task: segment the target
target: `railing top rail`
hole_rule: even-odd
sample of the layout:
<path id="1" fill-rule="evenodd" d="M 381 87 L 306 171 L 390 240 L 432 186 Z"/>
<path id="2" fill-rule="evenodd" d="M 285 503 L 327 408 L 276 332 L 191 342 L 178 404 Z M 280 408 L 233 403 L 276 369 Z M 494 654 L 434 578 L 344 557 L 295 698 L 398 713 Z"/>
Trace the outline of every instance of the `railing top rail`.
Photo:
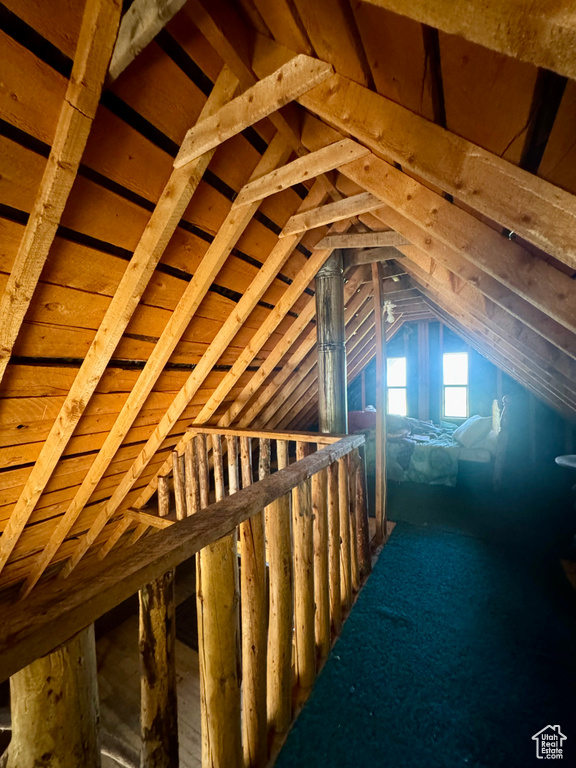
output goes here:
<path id="1" fill-rule="evenodd" d="M 332 444 L 348 436 L 347 435 L 329 434 L 300 431 L 281 431 L 254 429 L 247 429 L 225 428 L 193 425 L 187 428 L 187 432 L 197 434 L 216 434 L 226 436 L 231 436 L 272 439 L 323 444 Z"/>
<path id="2" fill-rule="evenodd" d="M 143 539 L 130 548 L 114 550 L 103 562 L 87 562 L 66 579 L 56 579 L 39 590 L 35 590 L 26 600 L 6 604 L 0 634 L 0 682 L 41 656 L 50 652 L 105 613 L 121 603 L 145 585 L 194 555 L 203 548 L 233 531 L 238 525 L 307 479 L 364 443 L 364 434 L 346 436 L 303 459 L 159 532 L 149 539 Z"/>

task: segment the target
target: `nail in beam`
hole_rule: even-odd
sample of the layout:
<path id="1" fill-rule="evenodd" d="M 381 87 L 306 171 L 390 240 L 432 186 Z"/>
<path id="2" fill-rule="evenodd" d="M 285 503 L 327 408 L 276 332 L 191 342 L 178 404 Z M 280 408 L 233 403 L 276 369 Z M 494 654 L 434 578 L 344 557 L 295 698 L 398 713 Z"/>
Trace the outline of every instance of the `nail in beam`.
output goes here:
<path id="1" fill-rule="evenodd" d="M 10 685 L 11 691 L 12 735 L 6 762 L 0 761 L 8 768 L 33 768 L 37 766 L 57 766 L 61 768 L 100 768 L 101 763 L 98 730 L 99 711 L 94 626 L 90 625 L 53 652 L 38 659 L 11 677 Z"/>

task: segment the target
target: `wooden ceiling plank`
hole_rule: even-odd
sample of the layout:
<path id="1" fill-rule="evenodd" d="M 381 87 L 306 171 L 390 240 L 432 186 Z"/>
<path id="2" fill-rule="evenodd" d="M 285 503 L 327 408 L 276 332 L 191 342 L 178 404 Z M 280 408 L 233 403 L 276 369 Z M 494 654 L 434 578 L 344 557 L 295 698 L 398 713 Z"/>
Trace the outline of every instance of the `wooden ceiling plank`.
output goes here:
<path id="1" fill-rule="evenodd" d="M 275 72 L 261 80 L 224 106 L 214 114 L 200 121 L 188 131 L 177 156 L 174 161 L 174 168 L 179 169 L 229 139 L 298 97 L 311 88 L 327 79 L 333 72 L 332 67 L 324 62 L 300 54 L 282 66 Z"/>
<path id="2" fill-rule="evenodd" d="M 115 513 L 130 490 L 150 462 L 192 397 L 199 388 L 281 268 L 300 240 L 298 236 L 280 239 L 242 298 L 211 344 L 209 349 L 200 360 L 141 451 L 130 469 L 123 477 L 109 501 L 103 508 L 89 531 L 81 540 L 74 555 L 68 562 L 63 572 L 63 576 L 68 576 L 100 533 L 109 518 Z M 279 321 L 277 311 L 279 307 L 285 314 L 302 291 L 301 284 L 308 272 L 304 269 L 287 290 L 256 334 L 264 342 L 275 329 Z M 318 180 L 301 207 L 315 206 L 328 194 L 323 180 Z M 224 378 L 220 385 L 227 381 L 235 366 Z M 262 329 L 271 329 L 265 337 Z M 293 301 L 286 306 L 291 296 Z M 254 336 L 249 347 L 254 343 Z"/>
<path id="3" fill-rule="evenodd" d="M 234 202 L 238 206 L 250 204 L 302 182 L 307 181 L 332 170 L 347 162 L 364 156 L 370 151 L 354 141 L 348 139 L 344 139 L 333 144 L 299 158 L 268 174 L 244 186 Z"/>
<path id="4" fill-rule="evenodd" d="M 391 229 L 391 231 L 353 233 L 348 233 L 344 235 L 325 236 L 314 248 L 321 248 L 368 249 L 403 245 L 408 242 L 405 237 Z M 365 255 L 370 256 L 370 252 Z M 371 263 L 369 262 L 360 262 L 363 263 Z"/>
<path id="5" fill-rule="evenodd" d="M 411 244 L 445 266 L 460 277 L 478 288 L 484 295 L 509 312 L 563 352 L 576 360 L 576 338 L 572 332 L 561 325 L 555 320 L 527 301 L 501 282 L 490 275 L 480 267 L 460 255 L 457 250 L 448 247 L 423 227 L 409 220 L 397 211 L 387 208 L 377 213 L 383 222 L 399 227 L 410 240 Z M 401 249 L 405 252 L 406 246 Z"/>
<path id="6" fill-rule="evenodd" d="M 137 56 L 154 38 L 183 6 L 187 0 L 135 0 L 122 18 L 117 40 L 113 53 L 109 71 L 109 82 L 116 80 L 119 76 Z"/>
<path id="7" fill-rule="evenodd" d="M 460 255 L 483 270 L 547 314 L 573 333 L 576 333 L 576 293 L 570 277 L 491 228 L 471 215 L 420 184 L 376 156 L 372 156 L 341 167 L 343 174 L 366 189 L 416 224 L 425 222 L 427 231 L 446 245 L 457 250 Z"/>
<path id="8" fill-rule="evenodd" d="M 86 5 L 70 79 L 60 113 L 52 146 L 16 257 L 0 303 L 0 382 L 3 377 L 19 332 L 55 236 L 79 167 L 80 162 L 96 112 L 117 33 L 120 17 L 120 3 L 115 0 L 89 0 Z"/>
<path id="9" fill-rule="evenodd" d="M 576 268 L 576 246 L 573 235 L 576 224 L 576 196 L 532 174 L 415 114 L 380 95 L 337 75 L 299 99 L 301 104 L 344 133 L 352 135 L 379 155 L 417 174 L 555 257 L 572 268 Z"/>
<path id="10" fill-rule="evenodd" d="M 2 570 L 53 471 L 68 443 L 135 310 L 152 274 L 195 191 L 213 155 L 210 151 L 185 169 L 173 171 L 107 310 L 101 325 L 75 378 L 25 487 L 13 511 L 9 522 L 0 540 L 0 571 Z M 226 69 L 219 79 L 203 110 L 203 114 L 210 114 L 231 98 L 237 85 L 237 79 Z"/>
<path id="11" fill-rule="evenodd" d="M 379 207 L 379 199 L 369 193 L 360 194 L 321 206 L 314 210 L 292 216 L 285 225 L 280 236 L 284 237 L 299 233 L 325 225 L 344 220 L 364 212 L 374 210 Z"/>
<path id="12" fill-rule="evenodd" d="M 249 224 L 259 206 L 258 202 L 240 208 L 234 204 L 177 304 L 114 424 L 70 505 L 55 527 L 51 537 L 44 550 L 31 567 L 29 575 L 22 589 L 22 595 L 26 596 L 38 581 L 63 542 L 122 443 L 159 377 L 224 263 Z M 291 151 L 283 137 L 277 134 L 257 165 L 252 175 L 254 179 L 266 174 L 273 168 L 284 163 Z M 217 337 L 208 348 L 213 352 Z"/>
<path id="13" fill-rule="evenodd" d="M 576 22 L 572 3 L 566 0 L 551 4 L 544 2 L 536 3 L 526 0 L 443 0 L 431 3 L 426 0 L 413 0 L 409 4 L 402 0 L 366 0 L 370 3 L 479 44 L 485 47 L 543 68 L 549 69 L 576 80 Z"/>
<path id="14" fill-rule="evenodd" d="M 313 51 L 303 26 L 302 22 L 288 0 L 254 0 L 254 4 L 271 33 L 278 42 L 296 52 L 312 55 Z"/>

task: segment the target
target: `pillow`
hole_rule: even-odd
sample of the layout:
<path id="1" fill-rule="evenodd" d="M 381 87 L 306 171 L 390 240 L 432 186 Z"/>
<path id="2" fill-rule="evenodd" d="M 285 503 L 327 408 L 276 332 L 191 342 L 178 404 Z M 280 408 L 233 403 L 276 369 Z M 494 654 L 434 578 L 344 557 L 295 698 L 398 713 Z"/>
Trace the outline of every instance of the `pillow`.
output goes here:
<path id="1" fill-rule="evenodd" d="M 495 431 L 491 430 L 485 438 L 478 443 L 474 444 L 476 449 L 484 449 L 488 450 L 491 455 L 495 457 L 498 443 L 498 435 Z"/>
<path id="2" fill-rule="evenodd" d="M 491 430 L 492 426 L 492 421 L 491 417 L 482 417 L 476 415 L 471 417 L 453 432 L 453 439 L 465 448 L 471 448 L 486 438 Z"/>

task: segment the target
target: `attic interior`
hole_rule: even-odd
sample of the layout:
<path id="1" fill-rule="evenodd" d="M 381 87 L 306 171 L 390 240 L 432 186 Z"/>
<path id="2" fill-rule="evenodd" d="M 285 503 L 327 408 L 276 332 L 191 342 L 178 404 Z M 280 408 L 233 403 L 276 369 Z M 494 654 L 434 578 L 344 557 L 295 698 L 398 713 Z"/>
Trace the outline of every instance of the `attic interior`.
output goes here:
<path id="1" fill-rule="evenodd" d="M 501 0 L 427 3 L 421 0 L 5 0 L 0 5 L 0 768 L 100 766 L 259 768 L 266 766 L 526 766 L 539 757 L 575 761 L 576 743 L 574 484 L 576 399 L 576 84 L 576 27 L 572 4 Z"/>

